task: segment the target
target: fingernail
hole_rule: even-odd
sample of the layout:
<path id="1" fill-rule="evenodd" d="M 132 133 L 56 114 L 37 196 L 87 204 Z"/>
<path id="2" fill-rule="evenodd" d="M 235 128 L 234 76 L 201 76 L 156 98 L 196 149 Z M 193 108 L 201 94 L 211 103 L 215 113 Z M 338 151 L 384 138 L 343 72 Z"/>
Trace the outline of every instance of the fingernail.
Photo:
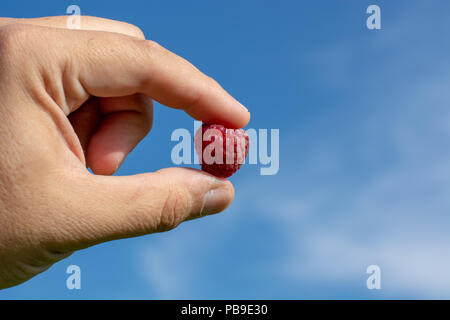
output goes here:
<path id="1" fill-rule="evenodd" d="M 214 189 L 207 192 L 204 197 L 203 204 L 200 215 L 207 215 L 217 213 L 225 209 L 228 205 L 230 196 L 228 191 L 224 188 L 219 187 L 219 188 Z"/>
<path id="2" fill-rule="evenodd" d="M 249 111 L 245 106 L 240 103 L 239 103 L 248 113 Z"/>
<path id="3" fill-rule="evenodd" d="M 114 172 L 115 173 L 117 172 L 123 163 L 125 159 L 126 158 L 122 156 L 118 158 L 116 164 Z"/>

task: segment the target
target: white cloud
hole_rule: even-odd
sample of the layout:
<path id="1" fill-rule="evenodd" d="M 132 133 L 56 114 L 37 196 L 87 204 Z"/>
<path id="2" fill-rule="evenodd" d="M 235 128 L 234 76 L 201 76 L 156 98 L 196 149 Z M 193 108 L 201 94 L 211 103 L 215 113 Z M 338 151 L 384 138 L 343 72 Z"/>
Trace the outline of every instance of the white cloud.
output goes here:
<path id="1" fill-rule="evenodd" d="M 410 41 L 412 32 L 407 23 L 415 18 L 409 13 L 404 18 L 400 17 L 392 29 L 383 31 L 386 36 L 374 38 L 369 48 L 386 51 L 383 63 L 374 62 L 373 70 L 354 70 L 354 52 L 358 52 L 357 43 L 341 43 L 317 54 L 312 61 L 318 65 L 316 81 L 322 81 L 323 87 L 357 86 L 362 74 L 374 72 L 381 66 L 383 75 L 389 75 L 393 69 L 392 77 L 384 79 L 371 79 L 368 84 L 383 81 L 385 91 L 374 91 L 370 97 L 355 91 L 351 98 L 353 105 L 370 105 L 371 114 L 350 119 L 348 125 L 356 135 L 344 134 L 332 134 L 327 126 L 335 122 L 335 112 L 318 121 L 326 133 L 320 133 L 322 139 L 313 139 L 302 144 L 302 149 L 280 149 L 280 171 L 277 176 L 261 178 L 242 176 L 236 181 L 239 186 L 239 198 L 231 210 L 246 216 L 234 214 L 221 222 L 227 223 L 224 230 L 236 224 L 257 221 L 266 223 L 273 231 L 268 241 L 277 241 L 282 250 L 282 259 L 270 259 L 269 265 L 257 266 L 267 277 L 275 276 L 280 286 L 304 281 L 331 282 L 342 286 L 359 281 L 365 287 L 365 268 L 371 264 L 380 265 L 382 273 L 382 293 L 386 297 L 408 297 L 449 298 L 450 278 L 450 164 L 450 92 L 450 61 L 443 55 L 435 55 L 431 64 L 426 60 L 430 49 Z M 191 252 L 174 240 L 166 240 L 163 245 L 145 250 L 144 268 L 148 271 L 149 281 L 162 297 L 190 296 L 189 290 L 198 275 Z M 280 137 L 287 146 L 297 146 L 300 138 L 294 131 L 288 136 L 281 128 Z M 407 84 L 398 80 L 405 78 L 403 72 L 412 75 Z M 214 231 L 206 230 L 205 238 L 214 237 Z M 422 62 L 430 68 L 416 68 L 417 62 Z M 181 271 L 177 262 L 181 260 L 187 260 Z M 321 60 L 328 61 L 332 60 L 339 63 L 321 64 Z M 189 239 L 190 246 L 199 240 Z M 352 168 L 359 164 L 363 168 Z"/>

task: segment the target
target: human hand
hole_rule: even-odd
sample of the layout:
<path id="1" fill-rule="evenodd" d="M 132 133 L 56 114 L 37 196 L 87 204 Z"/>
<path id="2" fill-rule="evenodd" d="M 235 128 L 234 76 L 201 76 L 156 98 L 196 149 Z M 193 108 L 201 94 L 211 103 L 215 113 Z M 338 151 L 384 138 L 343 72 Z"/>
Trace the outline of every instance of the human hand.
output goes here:
<path id="1" fill-rule="evenodd" d="M 249 120 L 249 113 L 211 78 L 203 74 L 189 63 L 152 41 L 145 40 L 140 29 L 126 23 L 91 17 L 82 17 L 80 30 L 65 30 L 67 16 L 35 19 L 18 19 L 0 18 L 0 284 L 0 288 L 14 286 L 29 279 L 75 251 L 106 241 L 169 230 L 185 220 L 222 211 L 231 203 L 234 193 L 231 183 L 197 170 L 181 168 L 170 168 L 151 173 L 128 176 L 111 176 L 122 163 L 126 156 L 150 130 L 153 117 L 152 99 L 170 107 L 183 110 L 196 119 L 238 128 L 246 125 Z"/>

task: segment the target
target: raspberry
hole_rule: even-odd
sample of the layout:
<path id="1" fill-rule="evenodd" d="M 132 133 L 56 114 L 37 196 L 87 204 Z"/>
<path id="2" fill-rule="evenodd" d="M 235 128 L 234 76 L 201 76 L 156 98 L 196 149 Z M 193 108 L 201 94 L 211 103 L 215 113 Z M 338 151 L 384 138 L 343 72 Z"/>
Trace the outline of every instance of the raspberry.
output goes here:
<path id="1" fill-rule="evenodd" d="M 221 125 L 213 124 L 204 124 L 197 132 L 194 139 L 195 146 L 201 165 L 202 170 L 218 177 L 226 178 L 234 174 L 243 164 L 248 154 L 249 144 L 249 139 L 245 130 L 241 129 L 228 129 Z"/>

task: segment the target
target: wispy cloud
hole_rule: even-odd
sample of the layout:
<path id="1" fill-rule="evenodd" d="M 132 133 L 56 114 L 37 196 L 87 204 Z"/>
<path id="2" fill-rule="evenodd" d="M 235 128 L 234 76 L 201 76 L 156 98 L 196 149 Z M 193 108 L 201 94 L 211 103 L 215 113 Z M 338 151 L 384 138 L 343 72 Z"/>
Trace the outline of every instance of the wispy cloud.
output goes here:
<path id="1" fill-rule="evenodd" d="M 450 96 L 448 89 L 450 85 L 450 59 L 442 55 L 434 56 L 433 68 L 416 68 L 417 64 L 430 56 L 427 47 L 417 47 L 417 42 L 401 41 L 411 36 L 410 16 L 394 31 L 385 31 L 388 38 L 375 38 L 374 48 L 382 47 L 391 57 L 383 60 L 383 68 L 406 72 L 413 67 L 413 76 L 405 83 L 404 75 L 393 74 L 393 78 L 382 79 L 377 77 L 376 62 L 374 68 L 362 71 L 375 76 L 370 81 L 385 81 L 388 85 L 384 91 L 375 91 L 369 96 L 354 92 L 351 100 L 372 107 L 368 117 L 357 116 L 351 124 L 357 136 L 341 135 L 333 136 L 325 143 L 315 140 L 311 146 L 295 153 L 295 147 L 289 151 L 292 158 L 298 159 L 298 163 L 281 163 L 282 169 L 290 172 L 290 179 L 300 186 L 296 189 L 283 188 L 283 193 L 260 206 L 260 211 L 265 211 L 286 238 L 284 244 L 289 250 L 279 268 L 272 268 L 285 273 L 286 281 L 293 280 L 337 281 L 345 286 L 364 275 L 365 269 L 369 264 L 378 264 L 384 272 L 385 296 L 449 297 L 450 277 L 448 270 L 450 266 L 450 235 L 448 231 L 450 226 L 450 150 L 447 146 L 450 139 Z M 320 77 L 326 86 L 335 86 L 341 81 L 351 86 L 352 76 L 348 75 L 354 63 L 353 59 L 340 59 L 358 51 L 356 42 L 329 48 L 315 59 L 338 58 L 339 70 L 330 71 L 329 64 L 320 64 Z M 321 179 L 310 179 L 310 191 L 303 184 L 301 178 L 315 176 Z M 332 150 L 332 156 L 327 156 L 325 151 L 316 150 Z M 360 71 L 355 79 L 365 78 Z M 358 171 L 358 179 L 354 177 L 353 170 Z M 327 178 L 319 173 L 323 168 Z M 299 137 L 291 136 L 293 142 Z M 278 210 L 284 214 L 273 214 Z M 356 165 L 352 169 L 348 163 Z"/>
<path id="2" fill-rule="evenodd" d="M 254 265 L 254 271 L 263 279 L 276 279 L 276 286 L 267 284 L 266 293 L 277 289 L 282 291 L 296 284 L 313 283 L 333 283 L 335 288 L 353 286 L 365 291 L 365 268 L 371 264 L 378 264 L 382 271 L 382 289 L 380 293 L 383 297 L 402 297 L 449 298 L 450 236 L 450 150 L 447 145 L 450 140 L 450 58 L 433 48 L 440 38 L 427 38 L 430 27 L 420 25 L 421 21 L 431 21 L 422 7 L 412 7 L 408 2 L 409 9 L 384 25 L 383 33 L 336 43 L 312 53 L 308 63 L 313 63 L 316 76 L 313 81 L 324 90 L 345 91 L 345 95 L 332 102 L 339 106 L 315 119 L 306 135 L 299 136 L 297 131 L 280 131 L 280 172 L 277 176 L 255 177 L 250 170 L 236 178 L 238 197 L 225 219 L 209 221 L 211 228 L 200 228 L 203 239 L 216 239 L 218 230 L 225 233 L 244 225 L 248 226 L 248 237 L 262 237 L 251 249 L 265 251 L 269 257 L 263 264 Z M 161 297 L 199 296 L 204 288 L 200 265 L 207 255 L 217 258 L 216 250 L 226 248 L 211 240 L 201 253 L 191 248 L 204 245 L 200 237 L 190 237 L 189 233 L 197 227 L 192 227 L 159 241 L 158 246 L 150 246 L 144 251 L 143 264 L 148 273 L 148 280 Z M 238 271 L 239 276 L 252 277 L 250 269 Z M 230 243 L 227 250 L 237 250 L 239 243 Z M 295 298 L 301 287 L 288 297 Z M 251 230 L 257 226 L 265 231 Z M 347 295 L 341 291 L 335 297 Z"/>

